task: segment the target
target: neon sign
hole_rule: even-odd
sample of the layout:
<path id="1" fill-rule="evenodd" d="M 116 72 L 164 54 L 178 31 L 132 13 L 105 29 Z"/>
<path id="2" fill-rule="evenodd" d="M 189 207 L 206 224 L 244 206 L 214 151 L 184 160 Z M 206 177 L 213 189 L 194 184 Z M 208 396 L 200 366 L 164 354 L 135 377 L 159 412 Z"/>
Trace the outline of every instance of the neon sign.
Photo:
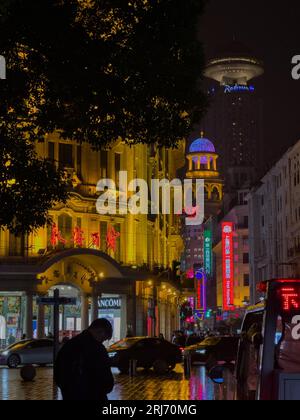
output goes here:
<path id="1" fill-rule="evenodd" d="M 234 261 L 233 238 L 233 223 L 229 222 L 223 222 L 222 225 L 222 237 L 223 259 L 223 310 L 229 311 L 234 309 Z"/>
<path id="2" fill-rule="evenodd" d="M 107 248 L 110 249 L 115 252 L 117 247 L 117 240 L 120 236 L 120 233 L 115 230 L 113 226 L 109 226 L 106 238 Z"/>
<path id="3" fill-rule="evenodd" d="M 281 304 L 281 309 L 285 312 L 287 312 L 296 311 L 300 309 L 300 289 L 299 287 L 291 286 L 285 286 L 287 287 L 283 287 L 278 290 L 279 297 Z"/>
<path id="4" fill-rule="evenodd" d="M 229 93 L 242 92 L 244 91 L 249 92 L 253 92 L 255 91 L 255 87 L 251 85 L 250 86 L 246 85 L 241 85 L 237 84 L 235 85 L 225 85 L 224 89 L 224 93 Z"/>
<path id="5" fill-rule="evenodd" d="M 212 232 L 209 230 L 205 230 L 204 233 L 204 268 L 205 272 L 208 276 L 212 275 Z"/>
<path id="6" fill-rule="evenodd" d="M 207 278 L 205 273 L 203 269 L 199 267 L 196 271 L 195 275 L 197 283 L 197 288 L 196 286 L 197 294 L 197 305 L 196 310 L 200 310 L 205 312 L 207 308 L 206 296 Z"/>
<path id="7" fill-rule="evenodd" d="M 51 227 L 51 235 L 50 242 L 53 248 L 54 248 L 60 244 L 65 245 L 66 245 L 67 241 L 63 238 L 61 232 L 56 224 L 53 224 Z"/>

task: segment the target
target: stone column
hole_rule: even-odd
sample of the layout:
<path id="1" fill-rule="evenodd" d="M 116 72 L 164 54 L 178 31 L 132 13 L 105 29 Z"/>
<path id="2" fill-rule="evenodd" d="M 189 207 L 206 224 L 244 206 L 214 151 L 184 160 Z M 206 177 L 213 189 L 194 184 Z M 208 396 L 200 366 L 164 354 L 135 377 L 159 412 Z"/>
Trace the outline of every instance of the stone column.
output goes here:
<path id="1" fill-rule="evenodd" d="M 45 336 L 45 306 L 41 304 L 39 304 L 38 307 L 37 327 L 37 338 L 40 339 L 44 338 Z"/>
<path id="2" fill-rule="evenodd" d="M 26 338 L 29 339 L 33 338 L 33 293 L 31 292 L 26 292 L 25 303 L 25 329 L 24 333 L 26 334 Z"/>
<path id="3" fill-rule="evenodd" d="M 82 293 L 81 298 L 81 329 L 84 330 L 88 328 L 89 320 L 89 303 L 88 296 L 84 293 Z"/>
<path id="4" fill-rule="evenodd" d="M 101 296 L 94 291 L 92 294 L 91 299 L 91 322 L 96 321 L 94 320 L 98 319 L 99 315 L 98 316 L 99 312 L 98 310 L 99 306 L 98 301 Z"/>

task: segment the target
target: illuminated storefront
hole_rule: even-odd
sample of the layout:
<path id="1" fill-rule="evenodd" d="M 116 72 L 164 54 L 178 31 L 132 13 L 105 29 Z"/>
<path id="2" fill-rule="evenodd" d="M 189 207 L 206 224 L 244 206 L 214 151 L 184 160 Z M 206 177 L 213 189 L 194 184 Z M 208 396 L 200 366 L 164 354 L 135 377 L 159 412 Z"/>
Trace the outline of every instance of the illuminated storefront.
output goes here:
<path id="1" fill-rule="evenodd" d="M 60 326 L 62 333 L 76 333 L 87 327 L 90 321 L 103 315 L 112 320 L 116 332 L 114 339 L 124 337 L 128 331 L 141 335 L 162 333 L 169 339 L 173 330 L 178 328 L 179 321 L 178 306 L 179 286 L 168 280 L 161 282 L 157 273 L 171 270 L 174 262 L 179 261 L 183 246 L 180 234 L 180 219 L 172 215 L 99 215 L 96 210 L 96 186 L 100 178 L 110 178 L 118 184 L 119 170 L 127 171 L 129 179 L 140 178 L 148 181 L 153 178 L 176 179 L 176 170 L 184 165 L 184 142 L 175 150 L 160 150 L 153 146 L 139 145 L 130 148 L 119 141 L 108 151 L 93 151 L 89 145 L 59 139 L 59 135 L 53 134 L 46 137 L 45 141 L 36 145 L 39 156 L 50 158 L 63 168 L 69 180 L 71 192 L 70 198 L 66 204 L 58 204 L 49 212 L 53 223 L 25 237 L 16 237 L 5 230 L 0 233 L 0 332 L 6 331 L 3 340 L 7 342 L 10 335 L 17 340 L 23 335 L 42 337 L 52 332 L 52 307 L 36 305 L 36 298 L 49 295 L 58 286 L 62 294 L 71 289 L 76 289 L 77 306 L 61 308 Z M 104 308 L 102 299 L 114 296 L 122 302 L 120 308 Z M 151 279 L 153 286 L 149 291 L 147 285 Z M 8 298 L 2 299 L 1 293 L 7 294 Z M 148 304 L 149 298 L 151 302 L 150 310 Z"/>

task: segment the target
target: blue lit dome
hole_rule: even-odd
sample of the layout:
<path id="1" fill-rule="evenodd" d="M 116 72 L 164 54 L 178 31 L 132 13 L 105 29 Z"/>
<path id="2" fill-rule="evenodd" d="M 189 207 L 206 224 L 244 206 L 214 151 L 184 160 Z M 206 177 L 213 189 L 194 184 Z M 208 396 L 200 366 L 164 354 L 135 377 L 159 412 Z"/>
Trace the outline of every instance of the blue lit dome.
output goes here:
<path id="1" fill-rule="evenodd" d="M 209 140 L 205 138 L 199 138 L 192 143 L 189 149 L 189 152 L 192 153 L 207 153 L 205 152 L 211 153 L 215 153 L 216 151 L 214 146 L 212 142 Z"/>

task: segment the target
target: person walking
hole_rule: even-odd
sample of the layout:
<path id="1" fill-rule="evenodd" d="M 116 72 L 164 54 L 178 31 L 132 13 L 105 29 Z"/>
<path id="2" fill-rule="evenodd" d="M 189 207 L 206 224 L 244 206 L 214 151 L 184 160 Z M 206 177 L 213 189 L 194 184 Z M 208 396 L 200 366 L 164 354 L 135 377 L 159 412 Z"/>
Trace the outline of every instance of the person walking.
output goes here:
<path id="1" fill-rule="evenodd" d="M 54 365 L 54 378 L 57 385 L 60 389 L 64 400 L 107 401 L 107 396 L 113 389 L 114 385 L 114 381 L 107 352 L 103 344 L 106 340 L 111 340 L 113 332 L 112 327 L 109 321 L 105 319 L 98 319 L 91 324 L 89 328 L 76 337 L 66 342 L 59 352 Z"/>

